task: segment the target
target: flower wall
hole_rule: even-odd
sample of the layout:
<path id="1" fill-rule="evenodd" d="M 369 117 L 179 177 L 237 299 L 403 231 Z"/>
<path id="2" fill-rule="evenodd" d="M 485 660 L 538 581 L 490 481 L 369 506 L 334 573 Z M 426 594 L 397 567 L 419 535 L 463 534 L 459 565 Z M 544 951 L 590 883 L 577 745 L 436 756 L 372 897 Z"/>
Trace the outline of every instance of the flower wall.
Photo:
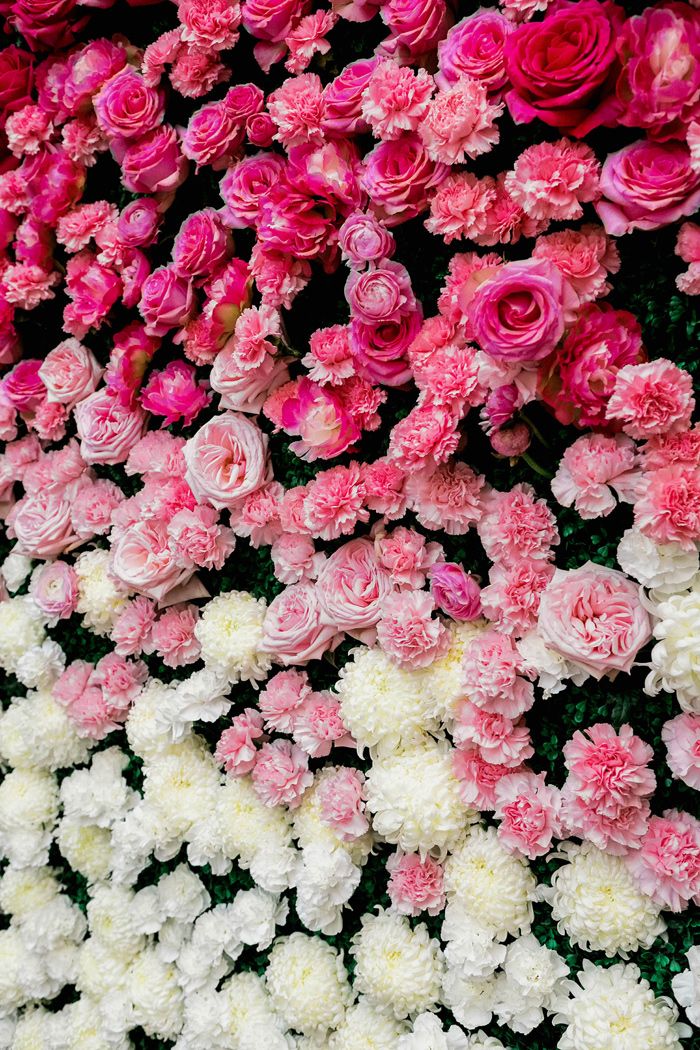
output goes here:
<path id="1" fill-rule="evenodd" d="M 0 730 L 0 1047 L 16 1050 L 259 1050 L 523 1050 L 684 1050 L 695 1045 L 700 1017 L 700 432 L 695 421 L 700 323 L 700 9 L 680 0 L 648 5 L 600 0 L 506 0 L 488 7 L 438 0 L 184 0 L 177 4 L 0 0 L 6 38 L 0 53 Z"/>

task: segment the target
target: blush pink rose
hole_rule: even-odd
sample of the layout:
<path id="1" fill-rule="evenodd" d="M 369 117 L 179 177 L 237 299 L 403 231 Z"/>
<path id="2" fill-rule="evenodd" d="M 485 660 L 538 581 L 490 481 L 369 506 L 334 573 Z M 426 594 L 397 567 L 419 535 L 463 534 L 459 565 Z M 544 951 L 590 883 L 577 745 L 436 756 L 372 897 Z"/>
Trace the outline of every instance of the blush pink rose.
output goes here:
<path id="1" fill-rule="evenodd" d="M 438 42 L 443 35 L 447 20 L 447 8 L 444 0 L 385 0 L 380 10 L 381 17 L 390 32 L 390 36 L 380 45 L 383 52 L 396 57 L 403 63 L 410 62 L 434 52 Z"/>
<path id="2" fill-rule="evenodd" d="M 263 627 L 262 649 L 280 663 L 302 665 L 313 659 L 319 659 L 327 650 L 335 648 L 341 637 L 336 626 L 323 622 L 321 606 L 315 586 L 310 583 L 299 583 L 288 587 L 272 601 L 267 610 Z"/>
<path id="3" fill-rule="evenodd" d="M 74 495 L 73 486 L 45 489 L 35 494 L 24 496 L 12 509 L 6 520 L 8 533 L 16 538 L 18 553 L 40 558 L 52 557 L 70 550 L 83 542 L 74 529 L 71 518 L 71 503 Z"/>
<path id="4" fill-rule="evenodd" d="M 541 598 L 537 629 L 545 643 L 574 665 L 585 670 L 598 679 L 607 674 L 614 676 L 620 671 L 629 672 L 639 651 L 651 637 L 650 619 L 640 600 L 640 588 L 622 573 L 590 562 L 574 570 L 557 570 Z"/>
<path id="5" fill-rule="evenodd" d="M 51 402 L 63 403 L 70 412 L 78 402 L 94 392 L 103 371 L 92 352 L 73 337 L 65 340 L 48 353 L 39 370 L 39 375 L 43 382 L 47 392 L 47 399 Z"/>
<path id="6" fill-rule="evenodd" d="M 110 555 L 110 571 L 133 592 L 143 594 L 157 601 L 162 601 L 168 593 L 191 577 L 192 567 L 184 567 L 177 559 L 171 545 L 165 522 L 158 519 L 139 520 L 119 532 L 112 540 Z"/>
<path id="7" fill-rule="evenodd" d="M 42 360 L 31 358 L 26 358 L 17 363 L 12 370 L 2 379 L 2 387 L 5 398 L 20 412 L 34 409 L 46 396 L 45 388 L 40 375 Z"/>
<path id="8" fill-rule="evenodd" d="M 325 561 L 319 572 L 317 586 L 317 592 L 324 622 L 330 626 L 347 632 L 359 640 L 369 644 L 376 638 L 375 626 L 382 613 L 383 604 L 393 589 L 390 576 L 378 563 L 371 540 L 359 538 L 343 545 Z"/>
<path id="9" fill-rule="evenodd" d="M 362 115 L 362 96 L 372 74 L 380 61 L 378 57 L 367 59 L 361 59 L 346 66 L 323 90 L 324 110 L 322 125 L 324 132 L 330 137 L 337 136 L 342 137 L 350 134 L 366 132 L 370 128 Z"/>
<path id="10" fill-rule="evenodd" d="M 239 413 L 227 412 L 215 417 L 199 429 L 193 438 L 189 439 L 184 448 L 184 455 L 187 468 L 185 477 L 197 499 L 208 502 L 218 509 L 235 506 L 238 502 L 270 480 L 267 446 L 267 438 L 256 424 Z"/>
<path id="11" fill-rule="evenodd" d="M 700 205 L 700 172 L 692 169 L 690 153 L 686 145 L 677 142 L 663 143 L 641 140 L 607 156 L 602 168 L 600 182 L 602 197 L 595 206 L 607 233 L 616 236 L 621 236 L 636 229 L 651 230 L 673 223 L 684 217 L 692 215 Z"/>
<path id="12" fill-rule="evenodd" d="M 339 231 L 339 243 L 344 256 L 351 266 L 359 269 L 368 263 L 377 263 L 390 257 L 395 249 L 395 242 L 393 237 L 385 227 L 370 213 L 355 212 L 346 219 Z"/>
<path id="13" fill-rule="evenodd" d="M 475 577 L 465 572 L 461 566 L 455 563 L 445 562 L 433 566 L 430 572 L 430 590 L 438 608 L 452 619 L 458 621 L 470 621 L 478 618 L 481 612 L 480 587 Z"/>
<path id="14" fill-rule="evenodd" d="M 153 271 L 143 283 L 140 301 L 138 305 L 139 311 L 146 325 L 146 331 L 148 335 L 162 336 L 173 328 L 183 326 L 191 316 L 194 306 L 194 295 L 193 288 L 189 280 L 178 273 L 174 266 L 162 266 Z"/>
<path id="15" fill-rule="evenodd" d="M 76 609 L 78 600 L 78 580 L 74 568 L 64 561 L 57 560 L 42 566 L 32 578 L 30 588 L 32 599 L 47 619 L 49 626 L 53 626 L 61 619 L 69 618 Z"/>
<path id="16" fill-rule="evenodd" d="M 131 450 L 141 438 L 146 427 L 147 415 L 139 406 L 126 407 L 106 389 L 100 389 L 78 403 L 75 409 L 76 428 L 80 442 L 80 452 L 85 461 L 91 463 L 114 464 L 125 462 Z"/>

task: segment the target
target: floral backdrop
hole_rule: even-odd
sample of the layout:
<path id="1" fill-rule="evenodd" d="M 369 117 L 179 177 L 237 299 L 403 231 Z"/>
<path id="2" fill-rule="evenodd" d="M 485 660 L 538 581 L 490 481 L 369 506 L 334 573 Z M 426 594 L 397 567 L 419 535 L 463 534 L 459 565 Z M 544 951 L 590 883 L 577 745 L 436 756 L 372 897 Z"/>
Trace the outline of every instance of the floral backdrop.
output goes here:
<path id="1" fill-rule="evenodd" d="M 446 0 L 187 0 L 171 3 L 0 0 L 5 37 L 0 54 L 0 608 L 0 1046 L 20 1050 L 284 1050 L 516 1050 L 679 1050 L 696 1046 L 700 1016 L 700 431 L 694 421 L 700 338 L 700 48 L 700 8 L 681 1 L 507 0 L 491 7 Z"/>

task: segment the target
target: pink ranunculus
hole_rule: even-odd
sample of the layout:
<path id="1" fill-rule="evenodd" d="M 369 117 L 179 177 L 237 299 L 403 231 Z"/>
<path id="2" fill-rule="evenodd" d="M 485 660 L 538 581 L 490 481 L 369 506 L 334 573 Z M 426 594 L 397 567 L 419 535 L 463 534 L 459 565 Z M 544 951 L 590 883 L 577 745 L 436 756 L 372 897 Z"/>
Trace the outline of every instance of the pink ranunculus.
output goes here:
<path id="1" fill-rule="evenodd" d="M 660 733 L 667 750 L 666 760 L 673 776 L 696 790 L 700 790 L 700 715 L 687 711 L 664 723 Z"/>
<path id="2" fill-rule="evenodd" d="M 125 246 L 133 248 L 149 246 L 155 240 L 162 216 L 156 200 L 150 197 L 141 197 L 127 205 L 120 213 L 117 224 L 118 237 Z"/>
<path id="3" fill-rule="evenodd" d="M 639 587 L 622 573 L 591 562 L 573 570 L 557 570 L 541 598 L 538 621 L 538 632 L 546 643 L 568 661 L 598 679 L 607 674 L 614 676 L 620 671 L 629 672 L 639 651 L 652 636 L 649 616 L 640 600 Z"/>
<path id="4" fill-rule="evenodd" d="M 402 666 L 412 670 L 429 666 L 436 659 L 440 658 L 449 646 L 449 635 L 442 621 L 432 616 L 435 609 L 435 602 L 429 593 L 422 591 L 406 591 L 389 594 L 382 603 L 381 617 L 377 625 L 377 640 L 381 648 Z"/>
<path id="5" fill-rule="evenodd" d="M 399 139 L 380 143 L 365 158 L 365 170 L 361 181 L 375 212 L 389 226 L 394 226 L 417 216 L 427 207 L 430 191 L 440 184 L 450 171 L 447 165 L 433 162 L 429 157 L 419 136 L 415 134 L 407 134 Z"/>
<path id="6" fill-rule="evenodd" d="M 545 785 L 545 774 L 513 773 L 499 779 L 495 789 L 496 816 L 500 821 L 498 832 L 499 839 L 508 848 L 524 855 L 532 860 L 544 855 L 550 850 L 553 838 L 561 835 L 561 823 L 560 818 L 561 800 L 558 788 Z"/>
<path id="7" fill-rule="evenodd" d="M 143 594 L 157 601 L 162 601 L 170 591 L 188 579 L 192 573 L 192 565 L 184 567 L 177 559 L 170 543 L 166 525 L 163 520 L 153 518 L 134 522 L 113 536 L 110 554 L 110 565 L 112 573 L 133 592 Z"/>
<path id="8" fill-rule="evenodd" d="M 469 76 L 483 83 L 491 94 L 500 91 L 507 83 L 508 77 L 505 69 L 504 48 L 506 39 L 513 28 L 512 23 L 501 13 L 494 9 L 480 7 L 451 28 L 438 45 L 438 71 L 434 77 L 438 87 L 444 89 L 452 85 L 462 76 Z"/>
<path id="9" fill-rule="evenodd" d="M 439 609 L 453 620 L 462 621 L 470 621 L 478 618 L 481 613 L 480 588 L 475 577 L 465 572 L 460 565 L 450 562 L 442 562 L 433 566 L 430 571 L 430 587 L 431 593 Z"/>
<path id="10" fill-rule="evenodd" d="M 183 326 L 191 315 L 194 305 L 193 288 L 188 279 L 182 276 L 171 265 L 159 267 L 150 274 L 144 282 L 138 309 L 146 325 L 146 330 L 149 335 L 163 336 L 174 327 Z"/>
<path id="11" fill-rule="evenodd" d="M 162 122 L 164 111 L 164 94 L 148 86 L 140 74 L 130 66 L 125 66 L 105 83 L 95 97 L 93 102 L 98 123 L 104 132 L 112 139 L 131 139 L 138 138 L 153 130 Z"/>
<path id="12" fill-rule="evenodd" d="M 278 662 L 284 664 L 302 665 L 313 659 L 320 659 L 324 652 L 334 648 L 340 639 L 337 627 L 323 622 L 321 606 L 315 586 L 310 583 L 299 583 L 288 587 L 272 601 L 267 610 L 264 622 L 262 648 Z"/>
<path id="13" fill-rule="evenodd" d="M 554 127 L 581 137 L 594 128 L 615 120 L 615 108 L 610 101 L 616 67 L 616 45 L 618 34 L 625 17 L 623 9 L 609 0 L 561 0 L 550 7 L 542 21 L 530 21 L 518 27 L 506 39 L 504 47 L 506 71 L 512 87 L 505 97 L 515 122 L 526 123 L 537 118 Z"/>
<path id="14" fill-rule="evenodd" d="M 376 634 L 375 627 L 382 613 L 383 604 L 394 589 L 389 575 L 378 563 L 370 540 L 358 537 L 343 545 L 325 561 L 319 572 L 317 585 L 317 593 L 324 622 L 368 644 L 375 640 Z"/>
<path id="15" fill-rule="evenodd" d="M 58 560 L 43 565 L 33 576 L 30 585 L 30 592 L 32 599 L 47 619 L 49 626 L 55 625 L 59 620 L 69 618 L 76 609 L 78 600 L 78 580 L 74 568 L 66 562 Z"/>
<path id="16" fill-rule="evenodd" d="M 385 260 L 380 261 L 377 265 L 362 272 L 352 271 L 346 284 L 345 293 L 353 316 L 362 323 L 369 325 L 397 322 L 403 314 L 410 312 L 414 307 L 415 301 L 413 296 L 409 274 L 401 264 Z"/>
<path id="17" fill-rule="evenodd" d="M 69 551 L 81 542 L 72 524 L 71 517 L 71 500 L 74 493 L 68 488 L 47 488 L 35 494 L 25 495 L 12 509 L 6 520 L 8 533 L 16 538 L 16 545 L 19 553 L 38 558 L 48 558 Z"/>
<path id="18" fill-rule="evenodd" d="M 468 305 L 467 316 L 473 330 L 475 339 L 481 348 L 498 361 L 511 362 L 531 362 L 540 360 L 552 352 L 564 332 L 565 319 L 564 312 L 570 292 L 557 268 L 547 261 L 530 260 L 508 263 L 479 285 Z"/>
<path id="19" fill-rule="evenodd" d="M 218 415 L 202 426 L 185 445 L 184 454 L 187 467 L 185 477 L 197 499 L 209 503 L 218 509 L 235 506 L 238 502 L 270 479 L 266 437 L 255 423 L 238 413 L 227 412 Z"/>
<path id="20" fill-rule="evenodd" d="M 439 915 L 445 907 L 444 874 L 442 865 L 429 855 L 422 857 L 416 853 L 403 853 L 398 850 L 387 860 L 387 869 L 390 874 L 387 892 L 394 908 L 401 915 L 418 916 L 422 911 L 426 911 L 431 915 Z"/>
<path id="21" fill-rule="evenodd" d="M 666 810 L 662 816 L 652 816 L 640 847 L 628 856 L 628 865 L 641 890 L 652 898 L 659 907 L 676 912 L 683 911 L 691 900 L 697 900 L 700 890 L 700 822 L 689 813 L 675 810 Z"/>
<path id="22" fill-rule="evenodd" d="M 114 464 L 125 462 L 129 453 L 143 435 L 147 421 L 147 414 L 138 406 L 132 408 L 126 407 L 108 389 L 100 389 L 79 402 L 74 410 L 81 455 L 85 461 L 91 463 Z"/>
<path id="23" fill-rule="evenodd" d="M 251 772 L 257 761 L 257 750 L 256 741 L 264 736 L 262 716 L 253 708 L 246 708 L 242 713 L 234 717 L 231 727 L 225 730 L 220 737 L 213 755 L 229 775 L 243 776 Z"/>
<path id="24" fill-rule="evenodd" d="M 655 436 L 687 430 L 695 405 L 693 393 L 693 381 L 690 374 L 665 358 L 659 358 L 651 362 L 624 366 L 616 374 L 614 387 L 607 406 L 606 417 L 622 427 L 625 433 L 636 439 L 647 439 Z"/>
<path id="25" fill-rule="evenodd" d="M 640 140 L 607 156 L 602 168 L 600 184 L 602 197 L 595 206 L 607 232 L 617 237 L 636 229 L 653 230 L 675 222 L 694 213 L 700 205 L 700 171 L 693 170 L 687 145 L 675 142 L 664 143 Z"/>
<path id="26" fill-rule="evenodd" d="M 2 381 L 3 396 L 20 412 L 31 411 L 46 397 L 46 389 L 40 374 L 42 363 L 41 359 L 29 358 L 24 358 L 15 365 L 10 372 L 6 374 Z"/>
<path id="27" fill-rule="evenodd" d="M 225 101 L 206 103 L 192 115 L 182 137 L 182 150 L 185 157 L 193 161 L 199 170 L 200 166 L 210 165 L 216 170 L 224 168 L 232 161 L 244 138 L 244 132 L 234 113 L 226 107 Z"/>
<path id="28" fill-rule="evenodd" d="M 186 278 L 207 278 L 233 253 L 233 242 L 230 232 L 223 223 L 219 213 L 210 207 L 189 215 L 182 224 L 173 244 L 172 256 L 173 266 L 177 273 Z"/>
<path id="29" fill-rule="evenodd" d="M 258 750 L 256 763 L 251 775 L 254 789 L 263 803 L 270 807 L 283 804 L 293 809 L 299 805 L 303 794 L 313 781 L 313 775 L 308 768 L 308 755 L 289 740 L 277 739 L 270 743 L 266 743 Z"/>
<path id="30" fill-rule="evenodd" d="M 395 249 L 394 238 L 378 219 L 370 213 L 355 212 L 345 220 L 339 231 L 339 243 L 344 256 L 351 266 L 360 269 L 368 263 L 377 263 L 390 257 Z"/>
<path id="31" fill-rule="evenodd" d="M 134 193 L 161 194 L 172 193 L 183 183 L 187 175 L 189 165 L 188 160 L 181 150 L 176 130 L 168 125 L 161 125 L 129 144 L 119 159 L 122 170 L 122 178 L 125 186 Z"/>
<path id="32" fill-rule="evenodd" d="M 357 769 L 341 766 L 335 769 L 330 776 L 325 776 L 319 781 L 317 791 L 320 807 L 321 820 L 332 828 L 343 840 L 350 842 L 366 833 L 369 829 L 369 823 L 365 814 L 365 807 L 362 797 L 364 774 Z"/>
<path id="33" fill-rule="evenodd" d="M 103 371 L 91 351 L 74 338 L 69 338 L 61 343 L 47 354 L 39 370 L 39 375 L 45 386 L 48 400 L 64 404 L 68 410 L 74 408 L 77 403 L 95 390 Z"/>

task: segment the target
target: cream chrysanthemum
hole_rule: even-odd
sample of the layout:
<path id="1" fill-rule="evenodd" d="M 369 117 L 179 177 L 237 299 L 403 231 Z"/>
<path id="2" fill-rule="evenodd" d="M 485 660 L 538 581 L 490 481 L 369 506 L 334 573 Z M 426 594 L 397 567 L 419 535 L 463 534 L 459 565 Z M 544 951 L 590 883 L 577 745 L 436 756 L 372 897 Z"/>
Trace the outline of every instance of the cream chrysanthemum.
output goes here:
<path id="1" fill-rule="evenodd" d="M 438 940 L 431 939 L 426 924 L 420 923 L 412 929 L 407 919 L 387 911 L 380 910 L 377 914 L 365 914 L 360 931 L 354 936 L 351 951 L 355 958 L 354 986 L 380 1009 L 389 1010 L 399 1019 L 414 1016 L 435 1006 L 440 998 L 444 962 Z"/>
<path id="2" fill-rule="evenodd" d="M 700 589 L 695 587 L 690 590 L 670 597 L 660 602 L 653 611 L 657 621 L 654 627 L 654 637 L 658 640 L 651 652 L 652 670 L 647 677 L 645 687 L 647 694 L 656 695 L 661 689 L 676 694 L 683 711 L 700 713 Z"/>
<path id="3" fill-rule="evenodd" d="M 554 1018 L 554 1023 L 568 1026 L 557 1045 L 562 1050 L 613 1050 L 682 1050 L 680 1038 L 691 1033 L 687 1026 L 678 1024 L 678 1011 L 669 999 L 656 997 L 648 982 L 640 978 L 639 968 L 632 964 L 619 963 L 608 968 L 599 967 L 584 959 L 583 968 L 577 976 L 580 985 L 568 981 L 572 997 Z"/>
<path id="4" fill-rule="evenodd" d="M 29 868 L 23 869 L 7 867 L 0 878 L 0 909 L 20 922 L 26 917 L 49 902 L 60 892 L 61 888 L 50 868 Z"/>
<path id="5" fill-rule="evenodd" d="M 219 1015 L 225 1041 L 222 1045 L 226 1047 L 239 1047 L 252 1050 L 258 1046 L 276 1050 L 284 1044 L 281 1034 L 280 1023 L 273 1010 L 272 1000 L 266 989 L 264 980 L 256 974 L 248 972 L 234 974 L 223 986 L 217 1002 L 220 1006 Z"/>
<path id="6" fill-rule="evenodd" d="M 56 841 L 61 854 L 69 866 L 84 876 L 90 884 L 107 879 L 111 871 L 112 863 L 111 832 L 107 829 L 92 825 L 79 824 L 74 821 L 64 819 L 59 822 L 56 837 Z"/>
<path id="7" fill-rule="evenodd" d="M 378 1010 L 369 1000 L 361 996 L 357 1003 L 349 1008 L 342 1023 L 330 1039 L 328 1044 L 329 1050 L 395 1050 L 397 1040 L 409 1030 L 407 1025 L 386 1012 Z"/>
<path id="8" fill-rule="evenodd" d="M 478 818 L 476 813 L 465 806 L 460 795 L 458 782 L 453 774 L 451 749 L 444 740 L 438 743 L 427 737 L 423 746 L 376 760 L 367 775 L 365 787 L 368 811 L 372 813 L 374 831 L 406 852 L 439 850 L 442 855 L 457 842 L 468 825 Z"/>
<path id="9" fill-rule="evenodd" d="M 465 650 L 472 640 L 486 628 L 486 621 L 478 620 L 461 623 L 449 623 L 450 644 L 445 654 L 434 662 L 422 672 L 422 677 L 428 692 L 438 706 L 439 714 L 443 721 L 453 718 L 458 701 L 464 697 L 462 662 Z"/>
<path id="10" fill-rule="evenodd" d="M 0 717 L 0 756 L 14 767 L 41 768 L 51 771 L 85 763 L 93 744 L 90 740 L 79 737 L 63 706 L 57 703 L 48 690 L 28 693 L 25 697 L 16 697 Z"/>
<path id="11" fill-rule="evenodd" d="M 26 596 L 0 602 L 0 664 L 6 671 L 13 672 L 22 656 L 30 648 L 41 645 L 46 636 L 42 615 L 32 600 Z"/>
<path id="12" fill-rule="evenodd" d="M 126 984 L 127 994 L 131 1001 L 134 1024 L 144 1029 L 147 1035 L 166 1040 L 174 1039 L 183 1026 L 183 993 L 178 983 L 176 967 L 162 959 L 153 947 L 138 954 L 129 970 Z"/>
<path id="13" fill-rule="evenodd" d="M 410 745 L 420 739 L 422 734 L 438 728 L 438 707 L 421 673 L 403 670 L 380 649 L 363 646 L 354 649 L 349 660 L 341 670 L 337 687 L 343 721 L 357 742 L 359 749 L 370 748 L 373 754 L 391 753 L 397 747 Z"/>
<path id="14" fill-rule="evenodd" d="M 533 918 L 532 902 L 535 897 L 536 882 L 526 860 L 511 853 L 501 844 L 494 828 L 476 827 L 447 859 L 445 866 L 445 888 L 448 898 L 459 901 L 481 923 L 492 929 L 495 938 L 500 939 L 528 932 Z"/>
<path id="15" fill-rule="evenodd" d="M 265 978 L 274 1008 L 290 1028 L 307 1035 L 322 1034 L 339 1026 L 353 997 L 341 955 L 330 945 L 319 938 L 296 932 L 290 936 L 281 938 L 276 942 L 270 954 Z"/>
<path id="16" fill-rule="evenodd" d="M 559 931 L 566 934 L 572 942 L 587 951 L 601 950 L 609 956 L 650 947 L 667 928 L 659 909 L 649 897 L 640 891 L 623 858 L 599 850 L 591 843 L 578 844 L 567 843 L 560 847 L 568 861 L 552 875 L 551 888 L 542 888 L 542 894 L 551 902 L 553 919 L 557 922 Z"/>
<path id="17" fill-rule="evenodd" d="M 7 774 L 0 786 L 0 850 L 12 864 L 19 867 L 46 864 L 48 851 L 59 808 L 57 779 L 51 774 L 43 771 L 26 769 L 16 769 Z"/>
<path id="18" fill-rule="evenodd" d="M 77 612 L 83 616 L 83 625 L 96 634 L 103 636 L 108 635 L 117 617 L 127 604 L 127 593 L 125 588 L 109 574 L 109 551 L 96 549 L 82 552 L 77 558 L 74 566 L 78 579 L 78 593 Z"/>
<path id="19" fill-rule="evenodd" d="M 157 823 L 159 842 L 178 838 L 184 839 L 194 823 L 205 818 L 216 804 L 221 775 L 212 755 L 202 738 L 193 735 L 159 754 L 144 766 L 145 773 L 143 794 L 144 800 L 155 816 Z"/>
<path id="20" fill-rule="evenodd" d="M 263 623 L 267 606 L 264 599 L 257 599 L 250 593 L 236 590 L 220 594 L 205 605 L 201 617 L 195 628 L 195 634 L 201 646 L 201 657 L 208 666 L 224 675 L 233 683 L 240 681 L 256 682 L 265 678 L 272 665 L 271 659 L 262 649 Z"/>

